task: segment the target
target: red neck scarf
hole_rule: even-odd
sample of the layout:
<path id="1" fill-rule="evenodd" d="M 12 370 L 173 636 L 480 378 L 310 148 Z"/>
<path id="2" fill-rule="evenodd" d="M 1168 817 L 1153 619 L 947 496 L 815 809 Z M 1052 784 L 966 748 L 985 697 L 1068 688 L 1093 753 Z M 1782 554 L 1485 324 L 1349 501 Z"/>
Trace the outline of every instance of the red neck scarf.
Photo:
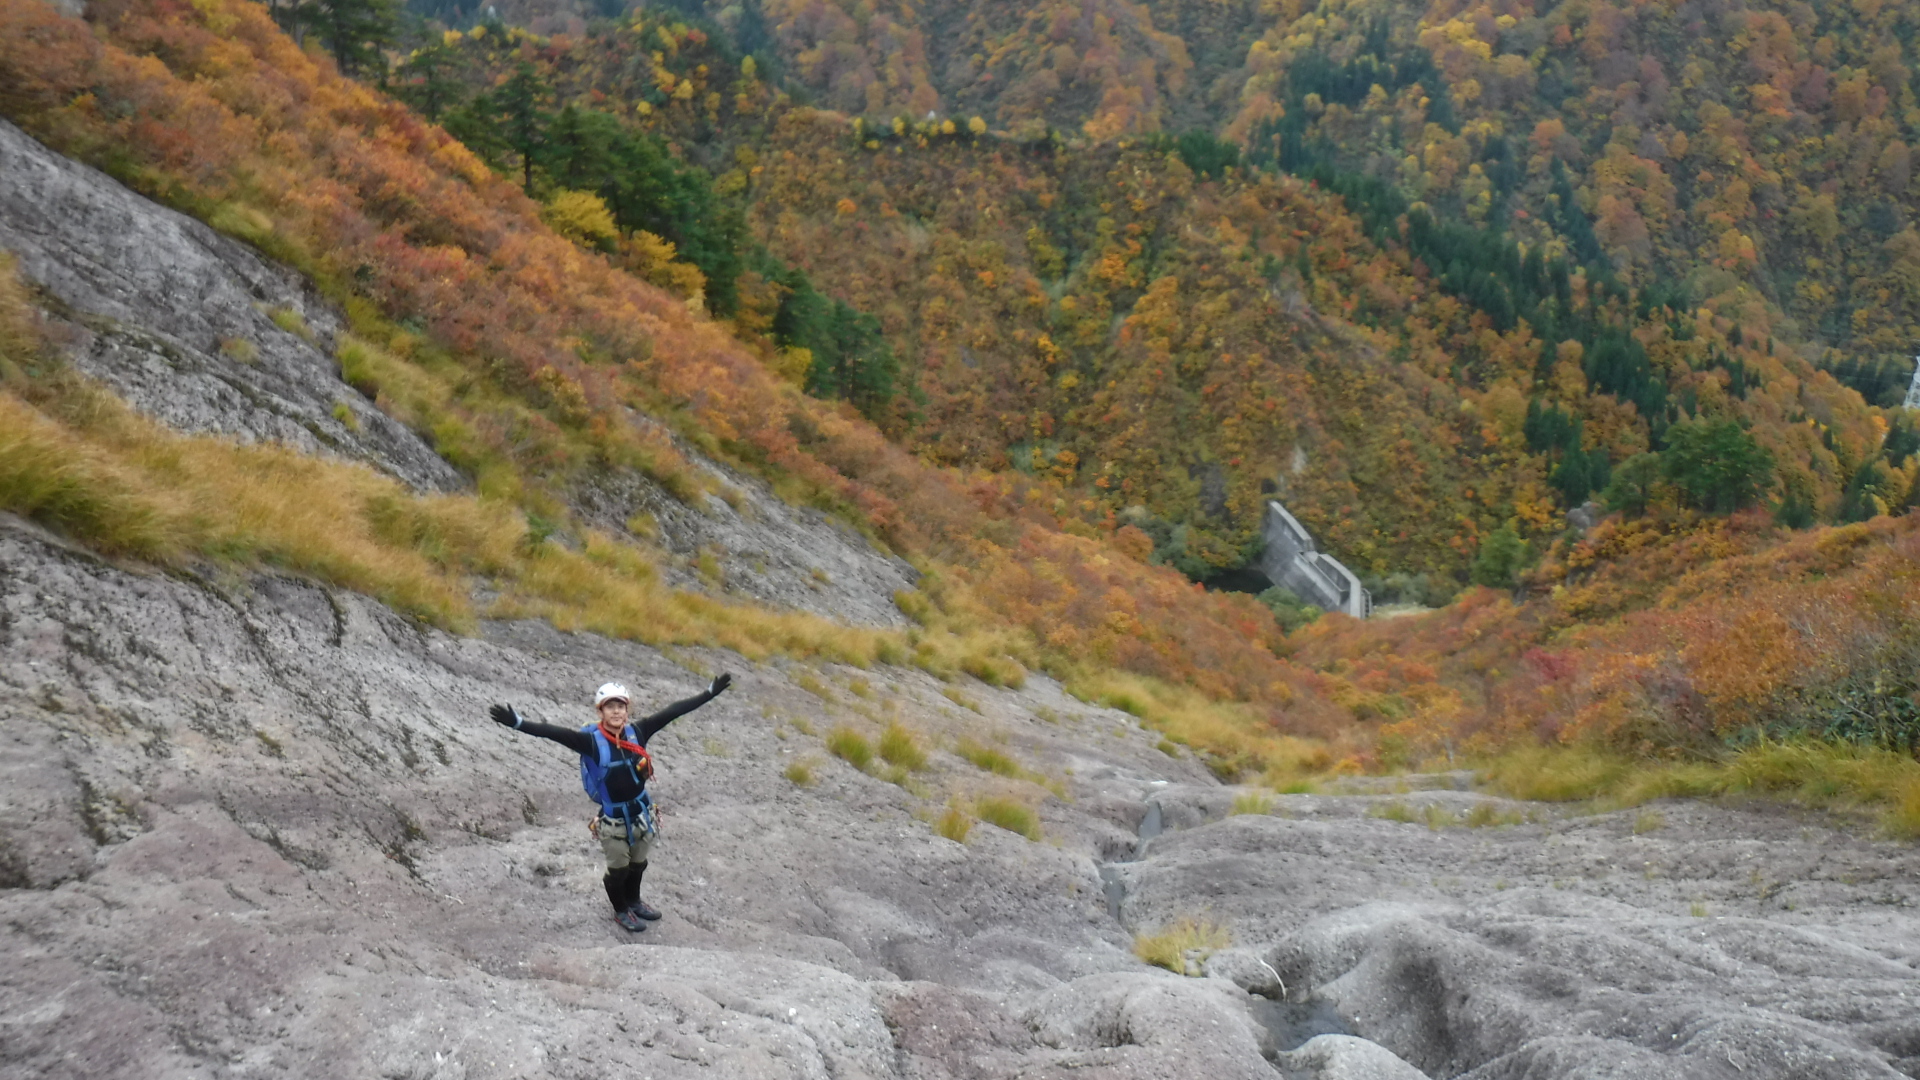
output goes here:
<path id="1" fill-rule="evenodd" d="M 635 755 L 643 761 L 650 759 L 648 753 L 644 747 L 636 743 L 626 741 L 620 733 L 609 733 L 604 725 L 600 725 L 599 731 L 612 745 L 625 750 Z M 628 725 L 622 725 L 621 732 L 623 733 Z"/>

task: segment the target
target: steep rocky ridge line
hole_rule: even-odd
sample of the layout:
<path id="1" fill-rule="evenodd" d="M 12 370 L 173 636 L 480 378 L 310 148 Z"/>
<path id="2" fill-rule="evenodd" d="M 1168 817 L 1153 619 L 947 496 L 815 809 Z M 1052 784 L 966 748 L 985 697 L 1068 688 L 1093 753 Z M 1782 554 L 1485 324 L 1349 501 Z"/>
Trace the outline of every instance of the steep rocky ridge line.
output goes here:
<path id="1" fill-rule="evenodd" d="M 53 325 L 78 368 L 106 384 L 142 412 L 178 430 L 284 443 L 303 451 L 363 462 L 423 491 L 459 490 L 469 485 L 433 449 L 343 381 L 331 352 L 345 321 L 303 277 L 193 219 L 159 206 L 98 171 L 55 153 L 0 119 L 0 249 L 18 257 L 23 275 L 39 287 Z M 583 521 L 622 536 L 628 520 L 643 510 L 660 523 L 660 543 L 677 557 L 662 568 L 676 588 L 712 589 L 692 567 L 702 553 L 716 560 L 728 589 L 749 598 L 868 625 L 905 625 L 891 595 L 913 587 L 918 575 L 904 560 L 877 552 L 862 536 L 816 509 L 788 506 L 759 480 L 707 460 L 680 441 L 680 451 L 734 493 L 732 501 L 709 495 L 692 508 L 631 470 L 606 470 L 577 485 L 570 496 Z M 658 426 L 636 414 L 634 424 Z M 824 585 L 835 584 L 830 603 Z"/>

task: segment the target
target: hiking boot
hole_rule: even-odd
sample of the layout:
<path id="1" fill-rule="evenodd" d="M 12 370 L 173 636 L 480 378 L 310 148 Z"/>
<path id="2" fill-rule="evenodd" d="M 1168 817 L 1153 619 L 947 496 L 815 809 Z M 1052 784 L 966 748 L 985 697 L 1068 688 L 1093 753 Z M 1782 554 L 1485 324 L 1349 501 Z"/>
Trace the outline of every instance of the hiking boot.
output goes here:
<path id="1" fill-rule="evenodd" d="M 636 898 L 628 910 L 633 914 L 644 920 L 655 921 L 662 918 L 662 913 L 648 904 L 643 900 Z"/>
<path id="2" fill-rule="evenodd" d="M 616 916 L 616 920 L 620 926 L 630 932 L 638 933 L 646 929 L 646 923 L 632 910 L 621 912 Z"/>

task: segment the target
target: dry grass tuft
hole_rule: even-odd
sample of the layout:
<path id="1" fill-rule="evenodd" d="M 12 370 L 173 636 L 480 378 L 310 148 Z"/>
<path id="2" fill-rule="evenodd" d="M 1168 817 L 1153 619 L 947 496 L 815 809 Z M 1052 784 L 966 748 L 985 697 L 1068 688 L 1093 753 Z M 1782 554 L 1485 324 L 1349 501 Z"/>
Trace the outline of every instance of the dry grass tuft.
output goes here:
<path id="1" fill-rule="evenodd" d="M 940 836 L 959 843 L 965 843 L 974 822 L 972 815 L 958 805 L 949 805 L 934 823 L 934 830 Z"/>
<path id="2" fill-rule="evenodd" d="M 955 687 L 942 687 L 940 693 L 947 699 L 960 706 L 976 713 L 982 712 L 979 702 Z"/>
<path id="3" fill-rule="evenodd" d="M 1474 805 L 1463 818 L 1463 824 L 1470 828 L 1516 825 L 1524 823 L 1528 819 L 1519 810 L 1503 809 L 1495 802 L 1481 802 Z"/>
<path id="4" fill-rule="evenodd" d="M 889 724 L 881 734 L 878 747 L 880 756 L 894 766 L 913 771 L 926 769 L 928 761 L 927 751 L 920 746 L 913 733 L 897 722 Z"/>
<path id="5" fill-rule="evenodd" d="M 1895 802 L 1910 781 L 1920 781 L 1920 762 L 1901 754 L 1869 747 L 1804 741 L 1787 742 L 1763 741 L 1717 761 L 1652 764 L 1589 748 L 1532 748 L 1507 755 L 1490 770 L 1497 784 L 1503 768 L 1517 761 L 1535 764 L 1550 786 L 1561 785 L 1586 798 L 1604 797 L 1623 805 L 1635 805 L 1662 797 L 1694 797 L 1749 792 L 1783 795 L 1808 806 L 1833 807 Z M 1575 777 L 1573 783 L 1556 778 Z"/>
<path id="6" fill-rule="evenodd" d="M 310 458 L 274 445 L 241 446 L 219 438 L 182 436 L 157 426 L 81 378 L 53 365 L 31 379 L 10 363 L 0 393 L 0 505 L 110 554 L 172 565 L 196 556 L 238 567 L 273 566 L 367 594 L 404 613 L 454 631 L 470 631 L 478 622 L 467 584 L 472 576 L 490 579 L 502 593 L 491 616 L 546 618 L 562 630 L 585 630 L 656 645 L 683 644 L 732 649 L 754 660 L 777 654 L 864 666 L 906 660 L 900 634 L 847 627 L 816 616 L 777 611 L 669 589 L 645 552 L 588 529 L 578 550 L 528 542 L 527 517 L 516 507 L 488 497 L 415 495 L 396 482 L 361 466 Z"/>
<path id="7" fill-rule="evenodd" d="M 1013 798 L 1001 796 L 988 796 L 975 800 L 973 810 L 979 819 L 1000 828 L 1020 835 L 1029 840 L 1040 840 L 1040 829 L 1038 816 L 1033 808 Z"/>
<path id="8" fill-rule="evenodd" d="M 828 735 L 825 743 L 827 750 L 862 771 L 870 770 L 874 760 L 873 748 L 864 736 L 850 727 L 841 726 L 834 728 Z"/>
<path id="9" fill-rule="evenodd" d="M 1893 836 L 1909 839 L 1920 839 L 1920 778 L 1908 782 L 1898 800 L 1888 814 L 1887 821 L 1888 830 Z"/>
<path id="10" fill-rule="evenodd" d="M 1633 775 L 1634 765 L 1623 757 L 1587 747 L 1528 747 L 1510 752 L 1492 763 L 1484 770 L 1485 780 L 1494 789 L 1512 797 L 1532 801 L 1562 802 L 1592 799 L 1616 789 Z"/>
<path id="11" fill-rule="evenodd" d="M 1273 802 L 1270 796 L 1260 792 L 1246 792 L 1236 796 L 1231 807 L 1229 816 L 1242 815 L 1265 815 L 1271 813 Z"/>
<path id="12" fill-rule="evenodd" d="M 1134 954 L 1145 962 L 1184 975 L 1189 973 L 1187 960 L 1189 952 L 1197 952 L 1203 955 L 1228 947 L 1232 939 L 1227 928 L 1209 920 L 1185 918 L 1165 927 L 1158 934 L 1136 934 L 1133 946 Z"/>
<path id="13" fill-rule="evenodd" d="M 1410 823 L 1418 820 L 1417 813 L 1404 802 L 1396 800 L 1390 803 L 1375 807 L 1369 811 L 1369 816 L 1402 823 Z"/>
<path id="14" fill-rule="evenodd" d="M 955 746 L 955 753 L 976 767 L 999 776 L 1015 779 L 1036 779 L 1036 775 L 1025 768 L 1011 754 L 963 737 Z"/>
<path id="15" fill-rule="evenodd" d="M 24 364 L 39 355 L 43 347 L 43 339 L 38 318 L 25 286 L 18 276 L 16 257 L 0 251 L 0 362 Z"/>
<path id="16" fill-rule="evenodd" d="M 26 404 L 10 396 L 0 398 L 0 506 L 82 540 L 110 554 L 124 554 L 161 562 L 173 562 L 190 543 L 177 507 L 144 488 L 137 473 L 82 442 Z"/>
<path id="17" fill-rule="evenodd" d="M 1508 753 L 1482 771 L 1491 786 L 1512 796 L 1545 801 L 1596 800 L 1606 806 L 1633 807 L 1655 799 L 1761 794 L 1813 808 L 1848 811 L 1877 807 L 1888 832 L 1899 837 L 1920 835 L 1920 761 L 1891 751 L 1848 744 L 1763 741 L 1717 761 L 1652 764 L 1590 747 L 1531 747 Z M 1651 811 L 1636 820 L 1635 831 L 1657 828 L 1658 813 Z"/>

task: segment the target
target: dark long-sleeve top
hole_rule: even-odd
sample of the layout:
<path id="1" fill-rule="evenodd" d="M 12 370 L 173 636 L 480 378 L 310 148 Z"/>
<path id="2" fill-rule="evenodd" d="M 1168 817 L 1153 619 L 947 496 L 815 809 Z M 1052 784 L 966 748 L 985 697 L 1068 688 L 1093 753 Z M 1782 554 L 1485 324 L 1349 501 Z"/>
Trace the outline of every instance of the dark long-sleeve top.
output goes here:
<path id="1" fill-rule="evenodd" d="M 644 748 L 650 739 L 671 722 L 712 700 L 714 696 L 710 691 L 677 702 L 643 719 L 629 722 L 628 731 L 632 732 L 631 740 Z M 597 755 L 593 731 L 562 727 L 523 720 L 516 729 L 524 733 L 554 741 L 581 755 Z M 637 769 L 614 767 L 607 771 L 606 782 L 609 798 L 617 804 L 637 799 L 646 786 Z M 638 756 L 615 745 L 612 749 L 615 763 L 636 761 Z"/>

